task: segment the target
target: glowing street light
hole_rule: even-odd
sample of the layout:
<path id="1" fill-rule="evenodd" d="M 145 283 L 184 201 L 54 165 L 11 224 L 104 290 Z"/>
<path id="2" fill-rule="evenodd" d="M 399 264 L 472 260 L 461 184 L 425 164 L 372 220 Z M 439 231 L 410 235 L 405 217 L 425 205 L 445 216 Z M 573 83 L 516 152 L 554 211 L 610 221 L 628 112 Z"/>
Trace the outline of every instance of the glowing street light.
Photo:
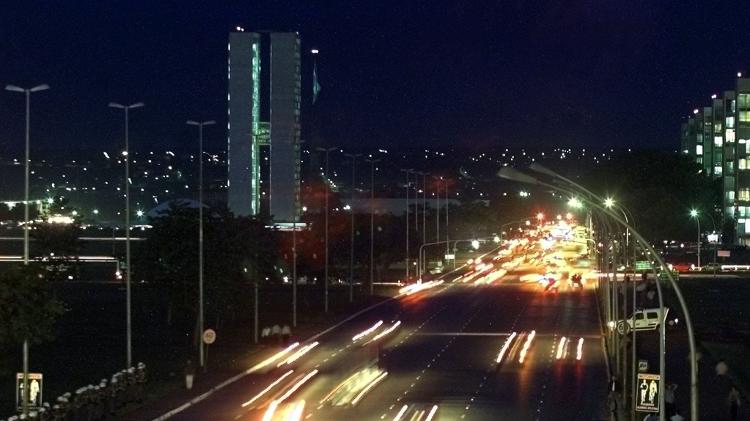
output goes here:
<path id="1" fill-rule="evenodd" d="M 615 202 L 613 199 L 608 197 L 609 198 L 606 198 L 604 202 L 604 206 L 608 208 L 612 208 L 615 204 Z"/>
<path id="2" fill-rule="evenodd" d="M 479 249 L 480 245 L 480 242 L 477 240 L 472 240 L 471 245 L 475 250 Z"/>
<path id="3" fill-rule="evenodd" d="M 701 236 L 700 223 L 699 212 L 695 209 L 691 209 L 689 214 L 691 218 L 695 218 L 697 223 L 698 231 L 697 254 L 697 267 L 700 268 L 701 264 Z"/>
<path id="4" fill-rule="evenodd" d="M 544 214 L 541 212 L 539 212 L 536 216 L 536 218 L 540 221 L 542 221 L 544 218 Z"/>
<path id="5" fill-rule="evenodd" d="M 569 199 L 567 203 L 571 208 L 578 209 L 582 208 L 583 206 L 582 202 L 577 198 L 575 197 L 573 197 Z"/>

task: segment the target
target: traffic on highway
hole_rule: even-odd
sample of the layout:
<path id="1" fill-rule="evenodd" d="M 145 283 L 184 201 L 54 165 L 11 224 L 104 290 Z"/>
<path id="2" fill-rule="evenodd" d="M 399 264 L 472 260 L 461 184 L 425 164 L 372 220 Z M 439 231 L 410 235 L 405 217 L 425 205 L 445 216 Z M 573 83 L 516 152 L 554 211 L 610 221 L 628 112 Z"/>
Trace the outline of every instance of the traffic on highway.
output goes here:
<path id="1" fill-rule="evenodd" d="M 521 228 L 487 249 L 476 250 L 457 268 L 432 280 L 401 286 L 391 299 L 376 305 L 332 331 L 307 342 L 295 342 L 271 351 L 239 378 L 170 415 L 175 419 L 274 420 L 459 420 L 578 419 L 583 413 L 588 418 L 606 417 L 607 373 L 596 301 L 593 291 L 598 277 L 590 258 L 586 229 L 570 219 Z"/>

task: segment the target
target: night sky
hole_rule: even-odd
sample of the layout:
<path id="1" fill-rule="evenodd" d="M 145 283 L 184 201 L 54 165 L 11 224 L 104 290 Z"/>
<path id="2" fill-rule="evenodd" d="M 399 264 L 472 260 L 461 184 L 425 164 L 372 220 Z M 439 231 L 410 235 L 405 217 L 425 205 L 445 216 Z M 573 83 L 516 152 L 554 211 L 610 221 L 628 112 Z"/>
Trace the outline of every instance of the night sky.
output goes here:
<path id="1" fill-rule="evenodd" d="M 276 1 L 272 2 L 106 1 L 18 1 L 4 5 L 0 14 L 0 85 L 50 83 L 52 90 L 32 95 L 33 151 L 82 148 L 115 149 L 122 143 L 122 114 L 107 107 L 108 102 L 146 102 L 146 108 L 134 111 L 131 127 L 134 148 L 147 148 L 155 145 L 176 148 L 194 141 L 194 129 L 184 125 L 185 119 L 216 119 L 221 125 L 207 130 L 207 149 L 225 148 L 226 106 L 226 44 L 229 31 L 239 24 L 247 30 L 299 30 L 303 43 L 306 98 L 309 102 L 310 48 L 320 48 L 319 74 L 322 91 L 317 106 L 324 139 L 339 146 L 367 145 L 372 147 L 461 145 L 476 149 L 505 146 L 654 146 L 675 149 L 679 146 L 679 123 L 694 107 L 707 103 L 711 94 L 732 88 L 735 72 L 750 69 L 750 7 L 746 2 L 648 1 L 413 1 Z M 23 150 L 23 95 L 3 91 L 0 95 L 0 157 Z"/>

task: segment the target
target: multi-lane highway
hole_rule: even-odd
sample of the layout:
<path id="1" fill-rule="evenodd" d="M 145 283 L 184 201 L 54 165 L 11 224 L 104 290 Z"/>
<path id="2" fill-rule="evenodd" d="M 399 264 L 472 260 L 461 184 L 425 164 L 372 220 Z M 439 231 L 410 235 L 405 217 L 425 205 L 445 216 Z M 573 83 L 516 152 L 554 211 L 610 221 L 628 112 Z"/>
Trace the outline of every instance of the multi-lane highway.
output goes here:
<path id="1" fill-rule="evenodd" d="M 542 246 L 533 241 L 527 243 L 511 242 L 485 256 L 482 263 L 473 263 L 424 289 L 413 288 L 311 342 L 284 347 L 254 368 L 253 372 L 175 415 L 172 419 L 269 420 L 537 420 L 606 419 L 607 377 L 595 299 L 590 279 L 581 289 L 566 279 L 574 270 L 559 256 L 554 264 L 548 257 L 562 249 L 562 241 Z M 551 283 L 542 274 L 557 278 L 554 287 L 544 290 Z"/>

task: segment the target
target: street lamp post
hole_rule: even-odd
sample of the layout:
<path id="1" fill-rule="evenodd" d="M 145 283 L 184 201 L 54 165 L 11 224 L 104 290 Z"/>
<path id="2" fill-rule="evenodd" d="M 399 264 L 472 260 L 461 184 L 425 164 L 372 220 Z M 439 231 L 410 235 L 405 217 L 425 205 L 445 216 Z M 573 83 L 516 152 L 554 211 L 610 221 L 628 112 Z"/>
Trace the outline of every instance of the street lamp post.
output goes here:
<path id="1" fill-rule="evenodd" d="M 351 159 L 352 165 L 351 197 L 351 202 L 350 206 L 351 218 L 350 241 L 350 265 L 349 269 L 350 274 L 349 281 L 349 303 L 353 302 L 354 280 L 354 243 L 355 239 L 354 230 L 355 228 L 354 223 L 355 213 L 354 204 L 355 192 L 356 188 L 355 181 L 356 158 L 362 155 L 360 154 L 343 154 Z"/>
<path id="2" fill-rule="evenodd" d="M 335 151 L 337 147 L 325 148 L 318 147 L 316 150 L 325 153 L 325 175 L 324 173 L 326 187 L 325 196 L 325 214 L 324 218 L 325 232 L 325 248 L 324 271 L 324 312 L 328 314 L 329 308 L 329 295 L 328 291 L 329 281 L 329 252 L 328 245 L 329 223 L 329 195 L 330 191 L 328 178 L 329 176 L 329 152 Z"/>
<path id="3" fill-rule="evenodd" d="M 126 247 L 126 343 L 126 357 L 127 367 L 132 367 L 132 335 L 131 312 L 131 261 L 130 238 L 130 197 L 129 188 L 130 184 L 129 165 L 130 161 L 129 152 L 129 110 L 145 106 L 142 102 L 135 103 L 126 106 L 118 103 L 110 102 L 109 107 L 124 110 L 125 136 L 125 149 L 123 153 L 125 165 L 125 199 Z"/>
<path id="4" fill-rule="evenodd" d="M 697 267 L 700 268 L 701 266 L 701 234 L 699 214 L 697 210 L 694 209 L 690 211 L 690 216 L 694 218 L 695 218 L 697 225 L 698 231 L 697 254 Z"/>
<path id="5" fill-rule="evenodd" d="M 199 152 L 198 156 L 199 166 L 199 184 L 198 188 L 199 196 L 198 202 L 199 212 L 199 248 L 198 252 L 199 274 L 199 309 L 198 322 L 199 363 L 201 368 L 205 371 L 204 345 L 201 336 L 204 330 L 204 273 L 204 254 L 203 256 L 204 236 L 203 205 L 203 127 L 215 124 L 213 120 L 199 122 L 191 120 L 187 120 L 186 124 L 198 127 L 199 135 Z"/>
<path id="6" fill-rule="evenodd" d="M 25 95 L 25 164 L 24 187 L 24 228 L 23 233 L 24 237 L 24 249 L 23 262 L 26 267 L 29 261 L 29 212 L 30 146 L 30 94 L 49 89 L 48 84 L 41 84 L 29 89 L 25 89 L 14 85 L 6 85 L 5 89 L 8 91 L 22 93 Z M 28 414 L 29 383 L 28 382 L 28 346 L 29 348 L 28 339 L 24 339 L 22 347 L 23 359 L 23 388 L 24 394 L 22 406 L 22 412 L 24 415 Z"/>
<path id="7" fill-rule="evenodd" d="M 370 202 L 370 296 L 374 295 L 374 180 L 375 164 L 381 161 L 374 159 L 366 159 L 365 161 L 371 164 L 371 184 L 370 189 L 371 193 Z"/>
<path id="8" fill-rule="evenodd" d="M 405 172 L 406 176 L 406 203 L 405 216 L 406 222 L 405 226 L 406 236 L 406 243 L 405 274 L 405 278 L 404 283 L 408 282 L 409 276 L 409 260 L 410 262 L 409 255 L 409 199 L 410 175 L 413 170 L 411 169 L 401 169 L 402 172 Z"/>

